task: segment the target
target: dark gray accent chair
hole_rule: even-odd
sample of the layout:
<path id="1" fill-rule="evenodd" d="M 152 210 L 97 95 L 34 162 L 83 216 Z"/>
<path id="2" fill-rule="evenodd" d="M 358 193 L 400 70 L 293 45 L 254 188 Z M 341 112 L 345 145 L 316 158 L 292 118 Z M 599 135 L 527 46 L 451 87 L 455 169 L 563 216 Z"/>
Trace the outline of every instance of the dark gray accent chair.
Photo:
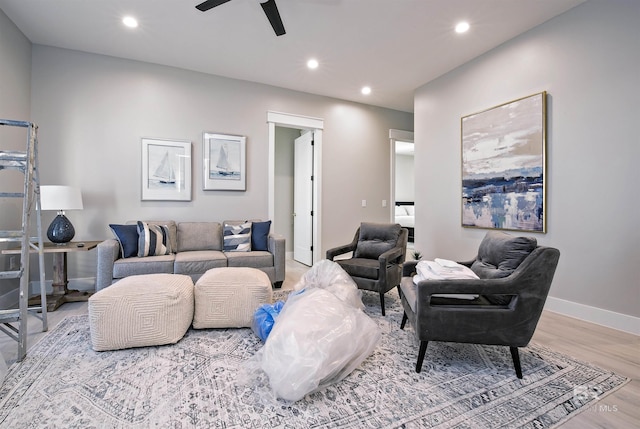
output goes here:
<path id="1" fill-rule="evenodd" d="M 352 257 L 348 259 L 339 259 L 335 261 L 350 275 L 360 289 L 379 292 L 382 315 L 385 316 L 384 294 L 395 287 L 399 286 L 402 275 L 402 264 L 405 260 L 408 232 L 406 228 L 402 228 L 399 224 L 363 222 L 357 230 L 351 243 L 330 249 L 326 253 L 326 259 L 333 261 L 336 256 L 352 252 Z"/>
<path id="2" fill-rule="evenodd" d="M 517 376 L 522 378 L 518 348 L 527 346 L 535 330 L 546 300 L 559 259 L 560 251 L 554 248 L 538 246 L 534 237 L 515 237 L 500 231 L 489 231 L 480 244 L 477 256 L 474 260 L 461 263 L 472 269 L 481 279 L 422 280 L 416 285 L 413 281 L 418 261 L 411 261 L 404 264 L 402 281 L 398 288 L 404 312 L 401 328 L 409 321 L 420 344 L 415 372 L 420 372 L 429 341 L 437 341 L 509 346 Z M 464 294 L 479 295 L 474 300 L 467 300 L 434 296 L 434 294 Z"/>

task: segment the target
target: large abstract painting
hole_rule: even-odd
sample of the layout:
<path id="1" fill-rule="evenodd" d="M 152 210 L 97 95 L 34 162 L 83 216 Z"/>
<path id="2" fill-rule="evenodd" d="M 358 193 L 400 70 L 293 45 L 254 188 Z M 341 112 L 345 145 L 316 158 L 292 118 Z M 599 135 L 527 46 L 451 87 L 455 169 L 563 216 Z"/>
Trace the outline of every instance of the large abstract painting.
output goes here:
<path id="1" fill-rule="evenodd" d="M 546 92 L 542 92 L 463 117 L 461 121 L 462 149 L 462 226 L 473 227 L 546 232 L 545 199 Z"/>

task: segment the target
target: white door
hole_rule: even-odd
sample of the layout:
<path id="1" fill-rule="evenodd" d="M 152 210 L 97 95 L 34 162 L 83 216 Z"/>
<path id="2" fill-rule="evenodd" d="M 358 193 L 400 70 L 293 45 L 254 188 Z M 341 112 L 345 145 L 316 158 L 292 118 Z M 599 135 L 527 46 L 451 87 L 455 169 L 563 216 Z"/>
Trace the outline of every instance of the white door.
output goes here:
<path id="1" fill-rule="evenodd" d="M 313 132 L 309 131 L 304 134 L 295 140 L 294 145 L 294 211 L 293 215 L 294 219 L 293 238 L 294 256 L 294 260 L 309 266 L 313 266 L 313 252 L 312 252 L 313 240 Z"/>

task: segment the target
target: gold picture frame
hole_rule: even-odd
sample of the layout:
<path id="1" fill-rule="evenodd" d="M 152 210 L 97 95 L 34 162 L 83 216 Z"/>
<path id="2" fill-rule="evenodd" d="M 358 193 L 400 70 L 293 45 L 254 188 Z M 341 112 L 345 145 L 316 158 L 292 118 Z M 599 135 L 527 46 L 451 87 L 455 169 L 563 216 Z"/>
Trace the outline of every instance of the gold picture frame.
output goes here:
<path id="1" fill-rule="evenodd" d="M 546 91 L 508 102 L 486 110 L 466 116 L 461 118 L 462 192 L 462 226 L 484 228 L 538 232 L 546 233 Z"/>

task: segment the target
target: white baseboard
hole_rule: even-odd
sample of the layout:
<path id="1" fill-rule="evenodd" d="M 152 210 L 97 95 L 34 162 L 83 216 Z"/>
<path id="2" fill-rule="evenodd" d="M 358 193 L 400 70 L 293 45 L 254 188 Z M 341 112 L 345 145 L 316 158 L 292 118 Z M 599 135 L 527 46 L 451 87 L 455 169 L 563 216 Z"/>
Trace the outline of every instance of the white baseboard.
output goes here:
<path id="1" fill-rule="evenodd" d="M 545 306 L 545 310 L 554 312 L 589 322 L 636 335 L 640 335 L 640 318 L 590 306 L 552 297 L 548 297 Z"/>

